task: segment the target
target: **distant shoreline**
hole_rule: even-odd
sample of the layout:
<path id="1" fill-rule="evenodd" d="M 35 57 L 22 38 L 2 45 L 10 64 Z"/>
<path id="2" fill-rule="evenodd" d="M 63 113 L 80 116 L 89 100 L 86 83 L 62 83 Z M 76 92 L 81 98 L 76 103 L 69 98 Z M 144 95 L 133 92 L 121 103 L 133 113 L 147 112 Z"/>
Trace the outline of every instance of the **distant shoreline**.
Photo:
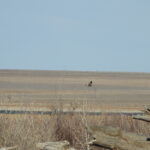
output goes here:
<path id="1" fill-rule="evenodd" d="M 0 69 L 0 71 L 11 71 L 9 72 L 14 71 L 29 72 L 29 71 L 34 72 L 69 72 L 76 73 L 74 72 L 78 73 L 76 72 L 83 73 L 110 73 L 119 74 L 117 73 L 122 74 L 150 74 L 150 72 L 140 72 L 136 71 L 138 72 L 124 71 L 110 71 L 112 70 L 108 71 L 100 70 L 102 71 L 98 70 L 99 71 L 90 70 L 54 70 L 40 69 L 17 69 L 13 68 L 15 69 Z"/>
<path id="2" fill-rule="evenodd" d="M 84 115 L 82 114 L 89 115 L 125 115 L 129 116 L 136 115 L 143 115 L 144 113 L 139 111 L 135 111 L 131 112 L 125 111 L 120 112 L 116 111 L 110 112 L 112 111 L 108 112 L 109 111 L 105 112 L 101 111 L 100 112 L 84 111 L 86 112 L 80 111 L 60 111 L 62 110 L 58 111 L 40 111 L 36 110 L 38 111 L 22 110 L 6 110 L 2 109 L 4 110 L 0 110 L 0 114 L 33 114 L 48 115 L 54 115 L 61 114 L 65 115 L 70 114 L 77 114 Z"/>

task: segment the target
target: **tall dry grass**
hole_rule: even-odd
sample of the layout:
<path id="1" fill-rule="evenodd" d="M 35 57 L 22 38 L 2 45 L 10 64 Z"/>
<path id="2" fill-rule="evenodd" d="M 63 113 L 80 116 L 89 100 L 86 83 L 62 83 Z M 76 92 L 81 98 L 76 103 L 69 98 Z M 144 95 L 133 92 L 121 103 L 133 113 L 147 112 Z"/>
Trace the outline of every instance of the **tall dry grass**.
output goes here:
<path id="1" fill-rule="evenodd" d="M 36 150 L 35 145 L 35 144 L 39 142 L 43 142 L 61 140 L 68 140 L 71 144 L 71 145 L 79 150 L 84 150 L 88 149 L 86 144 L 90 137 L 88 137 L 85 126 L 90 125 L 104 125 L 116 127 L 119 127 L 127 131 L 131 131 L 139 134 L 143 134 L 149 136 L 150 134 L 150 127 L 148 123 L 146 123 L 139 121 L 131 120 L 133 119 L 129 116 L 118 115 L 118 116 L 103 115 L 99 116 L 85 116 L 84 114 L 80 115 L 75 114 L 65 115 L 60 114 L 51 116 L 49 115 L 7 115 L 1 114 L 0 117 L 0 147 L 11 146 L 19 145 L 18 146 L 18 150 Z"/>
<path id="2" fill-rule="evenodd" d="M 8 146 L 17 145 L 19 150 L 34 150 L 35 148 L 35 143 L 39 142 L 40 141 L 42 142 L 51 140 L 52 131 L 54 123 L 53 121 L 53 117 L 47 116 L 26 115 L 25 115 L 0 115 L 0 146 L 3 147 Z"/>

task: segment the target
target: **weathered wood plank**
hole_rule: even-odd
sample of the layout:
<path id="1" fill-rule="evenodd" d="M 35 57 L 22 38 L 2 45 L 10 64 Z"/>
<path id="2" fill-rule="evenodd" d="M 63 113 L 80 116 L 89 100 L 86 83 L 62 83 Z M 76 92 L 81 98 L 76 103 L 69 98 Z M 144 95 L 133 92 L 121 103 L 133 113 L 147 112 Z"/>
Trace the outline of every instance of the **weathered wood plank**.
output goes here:
<path id="1" fill-rule="evenodd" d="M 147 122 L 150 122 L 150 115 L 146 115 L 142 116 L 140 115 L 136 115 L 131 118 L 135 119 L 140 120 Z"/>
<path id="2" fill-rule="evenodd" d="M 145 104 L 143 112 L 146 114 L 144 115 L 150 115 L 150 106 L 146 106 Z"/>
<path id="3" fill-rule="evenodd" d="M 68 141 L 61 141 L 57 142 L 51 142 L 39 143 L 35 146 L 40 150 L 75 150 L 75 149 L 70 147 L 70 145 Z"/>
<path id="4" fill-rule="evenodd" d="M 148 111 L 150 112 L 150 106 L 145 105 L 144 108 Z"/>
<path id="5" fill-rule="evenodd" d="M 6 147 L 0 148 L 0 150 L 16 150 L 17 148 L 17 146 L 12 146 L 14 147 Z"/>
<path id="6" fill-rule="evenodd" d="M 93 141 L 91 145 L 103 147 L 113 150 L 115 149 L 120 150 L 150 150 L 150 142 L 146 141 L 147 137 L 138 135 L 133 133 L 122 131 L 122 130 L 118 128 L 106 127 L 91 127 L 88 129 L 91 136 L 96 140 L 94 141 Z"/>

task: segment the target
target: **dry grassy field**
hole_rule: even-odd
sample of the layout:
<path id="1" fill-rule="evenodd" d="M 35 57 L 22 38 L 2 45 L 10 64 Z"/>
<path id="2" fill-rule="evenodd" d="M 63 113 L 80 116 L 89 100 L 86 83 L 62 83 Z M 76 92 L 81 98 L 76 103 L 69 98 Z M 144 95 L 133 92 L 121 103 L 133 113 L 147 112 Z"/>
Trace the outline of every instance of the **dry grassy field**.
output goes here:
<path id="1" fill-rule="evenodd" d="M 149 104 L 150 100 L 150 74 L 146 73 L 128 73 L 94 72 L 82 72 L 60 71 L 34 71 L 4 70 L 0 70 L 0 97 L 1 107 L 5 108 L 12 107 L 20 106 L 25 107 L 33 107 L 39 109 L 54 109 L 57 107 L 63 107 L 63 109 L 71 109 L 73 106 L 73 109 L 81 109 L 83 103 L 87 103 L 86 108 L 90 110 L 94 109 L 95 111 L 110 110 L 115 110 L 121 111 L 122 109 L 132 111 L 136 110 L 140 110 L 145 105 Z M 87 85 L 89 81 L 93 81 L 93 87 L 88 87 Z"/>
<path id="2" fill-rule="evenodd" d="M 147 105 L 150 104 L 150 74 L 146 73 L 116 73 L 94 72 L 49 71 L 29 71 L 7 70 L 0 70 L 0 110 L 33 110 L 50 111 L 57 110 L 76 111 L 119 112 L 137 112 L 143 109 L 143 105 Z M 108 115 L 104 114 L 99 116 L 97 115 L 93 116 L 84 114 L 79 114 L 73 113 L 64 115 L 60 114 L 49 115 L 19 114 L 0 114 L 0 147 L 11 146 L 17 145 L 19 150 L 36 150 L 35 145 L 39 142 L 43 142 L 61 140 L 68 140 L 71 144 L 71 145 L 79 150 L 87 150 L 87 146 L 86 143 L 89 139 L 85 126 L 88 125 L 100 125 L 118 127 L 125 130 L 149 136 L 150 134 L 150 129 L 149 124 L 133 120 L 131 116 L 123 115 Z M 88 87 L 89 81 L 93 81 L 92 87 Z"/>

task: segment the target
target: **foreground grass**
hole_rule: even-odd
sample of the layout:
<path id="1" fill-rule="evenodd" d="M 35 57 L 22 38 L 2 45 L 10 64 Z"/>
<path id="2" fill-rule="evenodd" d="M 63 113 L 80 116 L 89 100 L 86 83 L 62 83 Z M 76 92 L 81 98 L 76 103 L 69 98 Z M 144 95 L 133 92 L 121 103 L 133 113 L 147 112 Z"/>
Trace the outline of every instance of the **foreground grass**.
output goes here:
<path id="1" fill-rule="evenodd" d="M 86 132 L 85 126 L 90 125 L 104 125 L 116 127 L 119 127 L 127 131 L 131 131 L 139 134 L 143 134 L 149 136 L 150 134 L 150 129 L 149 124 L 144 122 L 132 120 L 133 119 L 129 116 L 118 115 L 116 116 L 110 116 L 105 115 L 97 116 L 75 115 L 77 114 L 63 115 L 59 114 L 50 116 L 51 115 L 7 115 L 1 114 L 0 117 L 0 147 L 9 146 L 13 146 L 17 145 L 19 150 L 35 150 L 35 144 L 39 142 L 43 142 L 61 140 L 67 140 L 75 147 L 80 150 L 85 150 L 86 148 L 86 143 L 89 139 L 90 138 Z"/>

